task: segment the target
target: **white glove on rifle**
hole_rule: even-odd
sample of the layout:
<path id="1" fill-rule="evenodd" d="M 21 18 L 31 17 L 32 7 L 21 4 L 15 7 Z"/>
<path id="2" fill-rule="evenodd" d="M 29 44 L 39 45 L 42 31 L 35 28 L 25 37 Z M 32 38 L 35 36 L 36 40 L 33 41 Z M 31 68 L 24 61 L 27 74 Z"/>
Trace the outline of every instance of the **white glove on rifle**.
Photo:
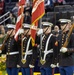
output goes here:
<path id="1" fill-rule="evenodd" d="M 19 34 L 18 32 L 19 35 L 24 33 L 24 29 L 19 29 Z"/>
<path id="2" fill-rule="evenodd" d="M 43 29 L 39 29 L 37 33 L 37 35 L 39 35 L 43 34 Z"/>
<path id="3" fill-rule="evenodd" d="M 53 68 L 57 67 L 57 65 L 53 64 L 51 64 L 50 67 Z"/>
<path id="4" fill-rule="evenodd" d="M 34 65 L 29 64 L 30 69 L 31 68 L 34 68 Z"/>
<path id="5" fill-rule="evenodd" d="M 60 49 L 60 52 L 65 53 L 67 52 L 67 48 L 63 47 Z"/>

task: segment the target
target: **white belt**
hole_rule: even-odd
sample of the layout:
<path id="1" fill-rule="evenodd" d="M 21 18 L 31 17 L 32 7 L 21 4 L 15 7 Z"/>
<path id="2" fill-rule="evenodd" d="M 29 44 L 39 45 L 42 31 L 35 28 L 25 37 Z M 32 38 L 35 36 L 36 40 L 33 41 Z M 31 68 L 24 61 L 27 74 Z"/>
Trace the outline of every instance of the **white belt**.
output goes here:
<path id="1" fill-rule="evenodd" d="M 53 53 L 53 49 L 51 49 L 47 51 L 44 51 L 45 54 Z"/>
<path id="2" fill-rule="evenodd" d="M 32 50 L 28 50 L 30 51 L 26 51 L 25 54 L 24 58 L 26 61 L 26 59 L 28 55 L 32 55 Z"/>
<path id="3" fill-rule="evenodd" d="M 53 49 L 51 49 L 47 51 L 46 49 L 44 52 L 43 60 L 41 57 L 41 60 L 45 61 L 47 54 L 49 54 L 53 53 Z"/>
<path id="4" fill-rule="evenodd" d="M 12 55 L 19 54 L 19 52 L 12 52 L 8 53 L 5 54 L 9 55 Z"/>

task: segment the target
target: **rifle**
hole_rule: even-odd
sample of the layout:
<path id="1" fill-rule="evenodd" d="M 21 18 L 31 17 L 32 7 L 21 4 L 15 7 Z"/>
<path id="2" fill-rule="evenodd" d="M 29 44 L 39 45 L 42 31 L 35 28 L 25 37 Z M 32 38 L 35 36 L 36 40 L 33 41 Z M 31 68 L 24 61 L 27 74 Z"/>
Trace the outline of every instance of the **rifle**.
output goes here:
<path id="1" fill-rule="evenodd" d="M 67 47 L 68 43 L 69 43 L 70 37 L 74 28 L 74 24 L 73 24 L 70 29 L 68 33 L 68 35 L 64 44 L 63 43 L 63 47 Z"/>
<path id="2" fill-rule="evenodd" d="M 1 45 L 0 50 L 3 50 L 6 42 L 10 36 L 12 34 L 13 30 L 12 31 L 9 36 L 8 33 L 4 40 L 2 46 Z"/>

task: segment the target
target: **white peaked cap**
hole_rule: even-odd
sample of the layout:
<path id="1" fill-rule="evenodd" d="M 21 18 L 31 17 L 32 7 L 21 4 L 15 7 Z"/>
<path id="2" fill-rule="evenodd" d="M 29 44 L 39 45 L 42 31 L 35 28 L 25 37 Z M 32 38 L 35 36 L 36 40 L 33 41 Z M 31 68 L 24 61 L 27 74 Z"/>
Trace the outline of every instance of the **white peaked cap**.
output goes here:
<path id="1" fill-rule="evenodd" d="M 59 19 L 59 22 L 62 23 L 70 23 L 72 21 L 69 19 Z"/>
<path id="2" fill-rule="evenodd" d="M 13 24 L 8 24 L 5 26 L 9 29 L 15 29 L 15 25 Z"/>
<path id="3" fill-rule="evenodd" d="M 52 27 L 54 25 L 52 23 L 48 22 L 42 22 L 42 25 L 46 27 L 50 27 L 48 26 Z"/>
<path id="4" fill-rule="evenodd" d="M 25 28 L 30 28 L 32 26 L 29 24 L 24 23 L 23 26 Z"/>

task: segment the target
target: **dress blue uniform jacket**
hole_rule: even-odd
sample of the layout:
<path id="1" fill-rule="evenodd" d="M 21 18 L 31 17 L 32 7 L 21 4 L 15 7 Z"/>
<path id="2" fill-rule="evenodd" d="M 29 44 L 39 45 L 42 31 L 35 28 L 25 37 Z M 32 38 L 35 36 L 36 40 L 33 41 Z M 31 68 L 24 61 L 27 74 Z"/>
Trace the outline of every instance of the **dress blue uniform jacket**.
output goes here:
<path id="1" fill-rule="evenodd" d="M 17 64 L 18 64 L 18 55 L 19 53 L 18 53 L 18 45 L 17 42 L 14 40 L 14 37 L 9 37 L 8 40 L 6 41 L 4 49 L 3 49 L 3 53 L 6 53 L 7 56 L 6 56 L 6 67 L 12 68 L 12 67 L 17 67 Z M 16 52 L 16 53 L 15 52 Z M 15 54 L 14 54 L 15 53 Z"/>

